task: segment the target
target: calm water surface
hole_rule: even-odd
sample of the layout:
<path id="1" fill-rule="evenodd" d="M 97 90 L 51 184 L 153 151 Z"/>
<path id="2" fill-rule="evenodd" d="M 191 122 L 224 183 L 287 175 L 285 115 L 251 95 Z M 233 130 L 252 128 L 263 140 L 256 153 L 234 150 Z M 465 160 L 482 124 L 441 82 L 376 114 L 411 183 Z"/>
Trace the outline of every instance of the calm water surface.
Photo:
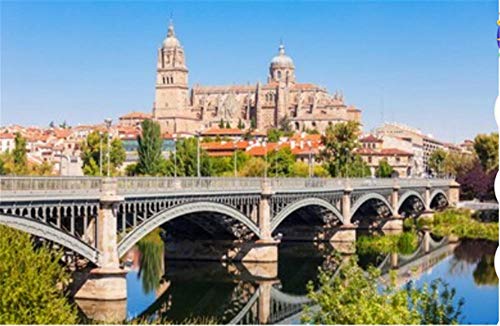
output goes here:
<path id="1" fill-rule="evenodd" d="M 278 264 L 256 265 L 226 265 L 216 262 L 163 261 L 158 271 L 158 263 L 151 263 L 155 257 L 137 259 L 127 277 L 128 294 L 127 309 L 129 318 L 140 316 L 162 316 L 173 322 L 181 322 L 187 318 L 208 317 L 219 323 L 277 323 L 284 320 L 290 323 L 300 323 L 300 309 L 306 301 L 306 285 L 308 281 L 316 279 L 318 267 L 335 268 L 331 261 L 328 248 L 318 249 L 311 244 L 301 243 L 289 243 L 280 245 Z M 422 272 L 410 277 L 418 285 L 440 277 L 457 290 L 457 299 L 463 297 L 465 301 L 462 323 L 485 324 L 498 324 L 498 282 L 493 265 L 493 258 L 496 248 L 496 244 L 486 242 L 468 241 L 448 250 L 433 260 L 432 267 L 428 263 L 422 263 Z"/>

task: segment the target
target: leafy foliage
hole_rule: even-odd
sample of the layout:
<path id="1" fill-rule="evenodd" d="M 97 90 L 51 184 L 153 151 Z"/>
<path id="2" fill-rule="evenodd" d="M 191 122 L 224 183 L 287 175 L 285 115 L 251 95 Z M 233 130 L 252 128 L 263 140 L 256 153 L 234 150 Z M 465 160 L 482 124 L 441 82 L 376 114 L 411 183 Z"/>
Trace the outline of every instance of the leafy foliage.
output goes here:
<path id="1" fill-rule="evenodd" d="M 298 161 L 293 163 L 292 170 L 292 176 L 297 177 L 308 177 L 309 175 L 309 164 L 308 164 L 304 162 Z M 328 171 L 324 169 L 322 165 L 316 164 L 315 164 L 313 168 L 313 176 L 316 177 L 328 177 L 329 175 Z"/>
<path id="2" fill-rule="evenodd" d="M 16 133 L 15 140 L 15 149 L 11 153 L 7 151 L 7 152 L 0 153 L 0 175 L 7 175 L 11 174 L 18 175 L 27 175 L 48 176 L 53 174 L 53 164 L 47 161 L 45 161 L 40 164 L 34 164 L 28 161 L 27 157 L 26 142 L 25 138 L 19 133 Z"/>
<path id="3" fill-rule="evenodd" d="M 142 127 L 142 133 L 138 138 L 138 153 L 139 157 L 136 168 L 136 173 L 140 175 L 148 175 L 153 176 L 162 174 L 162 166 L 163 168 L 165 159 L 162 155 L 163 140 L 161 136 L 161 131 L 159 123 L 148 119 L 143 121 L 141 125 Z"/>
<path id="4" fill-rule="evenodd" d="M 370 172 L 368 167 L 362 160 L 360 156 L 355 153 L 355 150 L 358 146 L 359 123 L 352 121 L 344 123 L 339 123 L 328 126 L 322 138 L 322 142 L 325 148 L 321 153 L 321 157 L 324 161 L 325 166 L 332 177 L 360 177 L 369 176 Z"/>
<path id="5" fill-rule="evenodd" d="M 447 154 L 443 149 L 438 148 L 432 152 L 429 158 L 428 163 L 429 167 L 434 175 L 441 176 L 443 175 L 444 171 L 444 164 Z"/>
<path id="6" fill-rule="evenodd" d="M 394 170 L 390 164 L 385 159 L 380 161 L 375 173 L 377 177 L 382 178 L 390 178 L 392 175 L 394 171 Z"/>
<path id="7" fill-rule="evenodd" d="M 146 294 L 156 290 L 160 284 L 160 279 L 164 272 L 163 263 L 163 254 L 164 244 L 161 238 L 161 229 L 157 228 L 142 239 L 137 244 L 140 254 L 140 268 L 138 276 L 142 278 L 142 283 L 143 289 Z"/>
<path id="8" fill-rule="evenodd" d="M 487 171 L 494 168 L 498 168 L 498 163 L 499 155 L 498 150 L 499 142 L 498 133 L 492 133 L 488 135 L 486 134 L 480 134 L 475 137 L 474 142 L 474 149 L 476 153 L 483 168 Z"/>
<path id="9" fill-rule="evenodd" d="M 435 213 L 431 227 L 433 233 L 439 236 L 445 236 L 454 235 L 460 238 L 473 239 L 482 239 L 494 241 L 498 241 L 498 222 L 483 223 L 473 219 L 470 211 L 466 209 L 450 209 L 442 212 Z"/>
<path id="10" fill-rule="evenodd" d="M 476 198 L 480 200 L 495 200 L 494 187 L 494 182 L 498 169 L 499 168 L 494 168 L 488 171 L 486 171 L 480 163 L 476 162 L 470 170 L 458 175 L 456 180 L 461 186 L 461 192 L 460 194 L 462 199 L 472 199 Z"/>
<path id="11" fill-rule="evenodd" d="M 278 177 L 287 177 L 292 175 L 293 169 L 293 165 L 295 162 L 295 157 L 292 153 L 290 147 L 283 147 L 277 151 L 273 151 L 268 155 L 269 171 L 269 176 Z"/>
<path id="12" fill-rule="evenodd" d="M 462 299 L 456 308 L 454 307 L 455 289 L 449 289 L 447 284 L 438 279 L 432 282 L 430 286 L 424 285 L 421 289 L 410 286 L 403 289 L 397 289 L 394 284 L 394 274 L 389 285 L 378 288 L 380 271 L 371 266 L 366 273 L 356 262 L 356 258 L 352 257 L 342 266 L 336 278 L 330 271 L 321 270 L 319 276 L 319 290 L 315 291 L 312 281 L 308 285 L 308 295 L 319 310 L 306 309 L 302 317 L 302 322 L 312 324 L 444 324 L 457 323 L 461 313 L 460 311 L 463 304 Z"/>
<path id="13" fill-rule="evenodd" d="M 267 163 L 262 158 L 256 157 L 251 157 L 246 163 L 244 167 L 240 170 L 240 176 L 245 177 L 262 177 L 264 176 Z"/>
<path id="14" fill-rule="evenodd" d="M 418 248 L 418 236 L 413 232 L 405 232 L 399 235 L 370 236 L 359 236 L 356 242 L 356 252 L 362 255 L 367 254 L 383 254 L 394 253 L 411 254 Z"/>
<path id="15" fill-rule="evenodd" d="M 106 174 L 107 170 L 108 138 L 108 133 L 99 134 L 99 131 L 92 131 L 87 137 L 82 146 L 81 158 L 83 162 L 82 168 L 85 175 L 96 176 L 100 176 L 100 160 L 102 157 L 102 174 Z M 110 143 L 111 147 L 109 152 L 110 156 L 110 174 L 115 175 L 119 173 L 118 169 L 125 160 L 126 154 L 120 139 L 115 138 Z M 102 156 L 100 153 L 102 145 Z"/>
<path id="16" fill-rule="evenodd" d="M 35 250 L 29 235 L 13 229 L 0 225 L 0 280 L 0 324 L 73 324 L 77 322 L 77 311 L 66 299 L 61 288 L 68 284 L 69 276 L 58 263 L 62 254 L 51 251 L 46 247 L 42 246 Z"/>
<path id="17" fill-rule="evenodd" d="M 187 138 L 181 140 L 176 143 L 177 167 L 177 176 L 197 176 L 197 160 L 198 140 L 195 138 Z M 212 176 L 212 170 L 211 161 L 206 152 L 200 148 L 200 172 L 201 176 Z M 163 167 L 162 174 L 172 176 L 174 175 L 174 155 L 171 155 Z"/>
<path id="18" fill-rule="evenodd" d="M 269 142 L 278 142 L 283 135 L 283 133 L 280 129 L 274 128 L 272 128 L 267 131 L 267 138 Z"/>

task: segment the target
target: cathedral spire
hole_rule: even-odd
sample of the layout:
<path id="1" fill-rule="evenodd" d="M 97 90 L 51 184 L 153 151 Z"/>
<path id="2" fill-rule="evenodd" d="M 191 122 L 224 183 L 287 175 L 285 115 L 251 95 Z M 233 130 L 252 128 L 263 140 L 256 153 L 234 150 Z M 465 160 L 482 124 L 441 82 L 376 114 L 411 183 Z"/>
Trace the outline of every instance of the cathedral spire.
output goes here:
<path id="1" fill-rule="evenodd" d="M 285 47 L 283 43 L 283 41 L 280 37 L 279 53 L 281 55 L 285 55 Z"/>

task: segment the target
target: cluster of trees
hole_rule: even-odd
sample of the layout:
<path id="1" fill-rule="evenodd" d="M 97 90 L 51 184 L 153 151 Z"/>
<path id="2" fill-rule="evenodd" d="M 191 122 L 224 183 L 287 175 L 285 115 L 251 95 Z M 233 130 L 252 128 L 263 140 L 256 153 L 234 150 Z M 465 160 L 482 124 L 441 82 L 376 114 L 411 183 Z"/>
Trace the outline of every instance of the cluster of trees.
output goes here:
<path id="1" fill-rule="evenodd" d="M 309 295 L 317 309 L 307 308 L 301 320 L 307 324 L 379 324 L 383 325 L 392 324 L 455 324 L 460 322 L 461 310 L 464 303 L 463 299 L 456 301 L 455 296 L 455 290 L 449 288 L 448 284 L 439 279 L 433 281 L 418 288 L 414 287 L 411 282 L 407 287 L 399 288 L 395 286 L 394 274 L 388 286 L 379 286 L 380 271 L 372 267 L 366 272 L 357 264 L 356 258 L 352 257 L 344 264 L 340 268 L 338 275 L 334 276 L 332 271 L 321 271 L 319 278 L 319 290 L 314 288 L 312 283 L 308 284 Z"/>
<path id="2" fill-rule="evenodd" d="M 474 151 L 473 155 L 451 152 L 446 152 L 441 149 L 434 151 L 429 158 L 429 166 L 433 174 L 437 176 L 443 176 L 447 175 L 456 177 L 457 182 L 461 184 L 461 195 L 463 199 L 471 199 L 476 198 L 482 200 L 492 200 L 495 198 L 494 193 L 494 181 L 498 168 L 498 133 L 493 133 L 489 134 L 480 134 L 475 137 L 474 142 Z"/>
<path id="3" fill-rule="evenodd" d="M 36 164 L 28 162 L 26 146 L 26 139 L 16 132 L 14 142 L 15 146 L 12 152 L 8 151 L 0 154 L 0 175 L 17 175 L 21 176 L 26 175 L 38 175 L 47 176 L 53 174 L 53 164 L 49 162 L 45 161 L 40 164 Z"/>

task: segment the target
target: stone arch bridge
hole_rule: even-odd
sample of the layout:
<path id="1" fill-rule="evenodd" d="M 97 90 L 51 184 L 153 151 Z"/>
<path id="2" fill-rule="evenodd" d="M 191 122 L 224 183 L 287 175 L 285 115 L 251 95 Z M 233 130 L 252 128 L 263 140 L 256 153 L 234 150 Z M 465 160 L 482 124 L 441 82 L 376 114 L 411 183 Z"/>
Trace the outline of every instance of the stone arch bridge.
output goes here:
<path id="1" fill-rule="evenodd" d="M 356 226 L 353 222 L 358 213 L 369 207 L 376 211 L 384 211 L 387 218 L 401 222 L 413 205 L 407 203 L 416 202 L 423 211 L 430 211 L 444 202 L 453 205 L 458 202 L 458 184 L 452 180 L 438 179 L 359 179 L 285 178 L 186 178 L 142 177 L 107 178 L 91 177 L 0 177 L 0 223 L 32 234 L 63 246 L 84 257 L 101 269 L 110 270 L 119 268 L 119 258 L 151 231 L 167 223 L 172 226 L 172 236 L 180 235 L 202 245 L 211 238 L 222 239 L 228 243 L 222 259 L 263 262 L 276 261 L 280 227 L 293 220 L 289 216 L 299 215 L 302 221 L 314 220 L 316 224 L 330 229 L 322 239 L 330 241 L 354 240 Z M 203 252 L 208 246 L 192 252 Z"/>

